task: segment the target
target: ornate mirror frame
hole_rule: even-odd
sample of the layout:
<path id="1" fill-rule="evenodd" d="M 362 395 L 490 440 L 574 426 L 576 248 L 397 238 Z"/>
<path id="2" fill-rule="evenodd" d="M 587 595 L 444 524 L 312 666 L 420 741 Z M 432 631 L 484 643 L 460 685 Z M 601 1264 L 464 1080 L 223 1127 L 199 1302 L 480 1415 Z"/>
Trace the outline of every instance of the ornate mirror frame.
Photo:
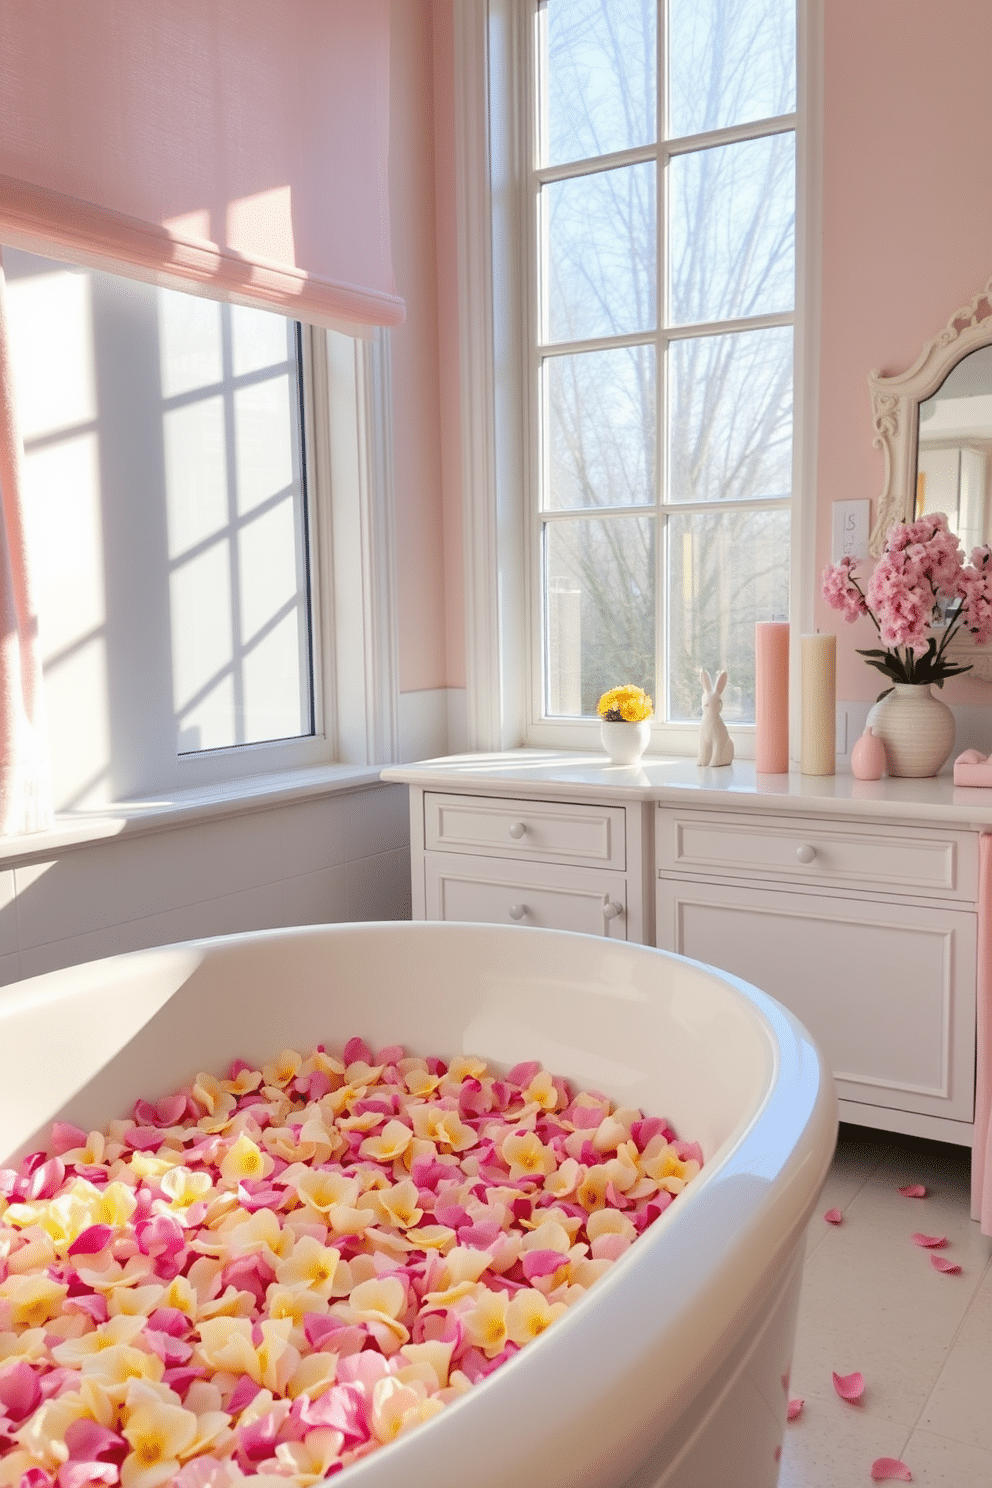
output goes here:
<path id="1" fill-rule="evenodd" d="M 932 396 L 952 369 L 963 357 L 983 346 L 992 345 L 992 277 L 967 305 L 957 310 L 906 372 L 888 377 L 873 369 L 868 378 L 872 407 L 873 445 L 882 449 L 885 461 L 884 484 L 877 502 L 875 521 L 868 548 L 873 557 L 881 555 L 888 530 L 897 522 L 912 520 L 915 510 L 915 487 L 920 403 Z M 972 666 L 971 676 L 992 682 L 992 644 L 979 647 L 967 635 L 952 642 L 950 650 L 961 663 Z"/>

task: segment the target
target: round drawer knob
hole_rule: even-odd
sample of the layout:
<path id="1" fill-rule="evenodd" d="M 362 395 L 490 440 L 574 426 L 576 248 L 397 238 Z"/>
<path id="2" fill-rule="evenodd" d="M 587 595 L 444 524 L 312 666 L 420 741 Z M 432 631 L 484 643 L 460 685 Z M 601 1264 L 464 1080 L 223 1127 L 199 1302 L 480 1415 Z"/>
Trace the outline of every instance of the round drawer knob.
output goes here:
<path id="1" fill-rule="evenodd" d="M 527 907 L 523 904 L 514 904 L 509 907 L 509 914 L 511 919 L 515 921 L 519 921 L 523 919 L 527 913 Z"/>
<path id="2" fill-rule="evenodd" d="M 509 834 L 513 839 L 518 840 L 522 838 L 526 832 L 526 825 L 522 822 L 516 821 L 509 828 Z"/>
<path id="3" fill-rule="evenodd" d="M 796 855 L 799 862 L 803 864 L 809 864 L 813 862 L 816 857 L 816 850 L 811 844 L 801 844 L 796 851 Z"/>
<path id="4" fill-rule="evenodd" d="M 624 906 L 619 902 L 611 900 L 608 895 L 604 895 L 603 910 L 604 918 L 608 921 L 616 918 L 623 914 L 624 910 Z"/>

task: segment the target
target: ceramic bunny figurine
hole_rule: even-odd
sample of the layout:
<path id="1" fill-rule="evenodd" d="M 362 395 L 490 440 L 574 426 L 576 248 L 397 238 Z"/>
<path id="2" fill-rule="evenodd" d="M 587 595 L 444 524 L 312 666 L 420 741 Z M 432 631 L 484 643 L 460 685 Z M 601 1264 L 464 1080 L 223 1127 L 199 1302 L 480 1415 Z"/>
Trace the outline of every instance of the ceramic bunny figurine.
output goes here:
<path id="1" fill-rule="evenodd" d="M 727 671 L 720 671 L 713 682 L 707 670 L 702 669 L 700 675 L 703 686 L 702 706 L 703 712 L 699 738 L 699 751 L 697 764 L 703 766 L 722 766 L 731 764 L 734 757 L 734 744 L 720 715 L 722 708 L 722 694 L 727 682 Z"/>

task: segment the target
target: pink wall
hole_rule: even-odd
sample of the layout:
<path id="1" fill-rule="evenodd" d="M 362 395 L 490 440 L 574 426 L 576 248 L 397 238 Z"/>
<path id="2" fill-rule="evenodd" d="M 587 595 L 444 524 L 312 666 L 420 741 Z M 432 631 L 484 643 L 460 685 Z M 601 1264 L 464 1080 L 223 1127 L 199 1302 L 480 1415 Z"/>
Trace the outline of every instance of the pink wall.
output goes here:
<path id="1" fill-rule="evenodd" d="M 883 478 L 882 455 L 872 447 L 867 373 L 904 371 L 957 307 L 968 301 L 992 273 L 992 196 L 987 152 L 992 126 L 987 60 L 992 53 L 991 0 L 870 0 L 824 0 L 821 310 L 816 503 L 816 580 L 830 556 L 831 507 L 834 500 L 879 495 Z M 464 620 L 453 124 L 453 0 L 391 0 L 391 181 L 393 256 L 398 292 L 407 298 L 407 323 L 392 332 L 402 691 L 464 685 Z M 848 626 L 817 598 L 816 625 L 839 633 L 838 692 L 841 699 L 871 699 L 878 691 L 877 676 L 855 655 L 855 647 L 875 644 L 871 625 Z M 943 694 L 951 701 L 985 703 L 992 699 L 988 683 L 950 682 Z"/>
<path id="2" fill-rule="evenodd" d="M 406 324 L 392 331 L 393 450 L 397 532 L 400 691 L 414 691 L 448 686 L 439 368 L 438 257 L 435 229 L 433 58 L 432 0 L 391 0 L 390 184 L 393 261 L 397 292 L 407 300 Z"/>
<path id="3" fill-rule="evenodd" d="M 907 370 L 924 346 L 992 275 L 992 182 L 988 154 L 992 115 L 988 68 L 992 47 L 992 6 L 988 0 L 945 0 L 937 6 L 914 0 L 824 0 L 822 267 L 819 387 L 816 574 L 829 561 L 832 501 L 878 495 L 883 481 L 882 454 L 872 447 L 867 375 L 873 367 L 890 374 Z M 883 682 L 855 653 L 855 647 L 877 644 L 869 621 L 850 626 L 817 599 L 817 628 L 838 633 L 838 696 L 851 700 L 874 698 Z M 988 683 L 950 682 L 941 694 L 950 702 L 992 702 Z"/>

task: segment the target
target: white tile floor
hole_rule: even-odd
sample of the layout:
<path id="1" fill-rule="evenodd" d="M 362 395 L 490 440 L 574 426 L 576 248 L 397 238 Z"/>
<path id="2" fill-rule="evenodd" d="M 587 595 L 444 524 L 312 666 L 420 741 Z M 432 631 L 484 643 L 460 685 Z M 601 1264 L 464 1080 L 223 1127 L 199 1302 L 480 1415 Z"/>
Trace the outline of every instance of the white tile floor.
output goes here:
<path id="1" fill-rule="evenodd" d="M 935 1488 L 988 1488 L 992 1483 L 992 1243 L 969 1218 L 969 1150 L 843 1126 L 833 1166 L 810 1227 L 790 1396 L 806 1400 L 800 1416 L 786 1427 L 779 1488 L 845 1488 L 870 1483 L 871 1462 L 883 1456 L 901 1459 L 910 1468 L 914 1484 Z M 948 1236 L 948 1245 L 935 1253 L 961 1265 L 961 1274 L 943 1275 L 931 1267 L 930 1252 L 913 1244 L 913 1232 Z M 860 1404 L 847 1404 L 833 1390 L 832 1372 L 843 1375 L 861 1371 L 866 1385 Z M 897 1189 L 918 1182 L 929 1189 L 925 1199 L 902 1198 Z M 842 1210 L 843 1223 L 833 1227 L 821 1217 L 830 1208 Z"/>

